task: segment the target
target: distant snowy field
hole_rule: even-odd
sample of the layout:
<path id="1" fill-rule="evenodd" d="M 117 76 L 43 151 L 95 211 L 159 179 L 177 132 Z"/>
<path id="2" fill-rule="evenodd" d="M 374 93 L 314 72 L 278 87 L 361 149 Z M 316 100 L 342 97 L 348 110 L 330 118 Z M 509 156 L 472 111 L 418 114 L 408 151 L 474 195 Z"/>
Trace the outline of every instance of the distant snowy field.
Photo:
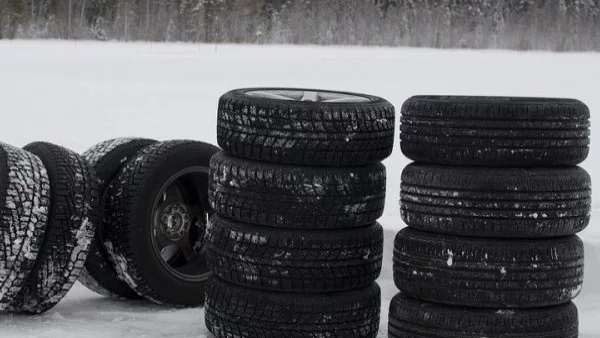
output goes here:
<path id="1" fill-rule="evenodd" d="M 79 151 L 105 139 L 122 136 L 139 136 L 160 139 L 188 138 L 216 143 L 216 110 L 218 97 L 229 89 L 251 86 L 286 86 L 334 89 L 369 93 L 384 97 L 394 104 L 399 112 L 402 102 L 410 96 L 418 94 L 450 94 L 575 97 L 587 103 L 592 112 L 592 126 L 600 132 L 600 54 L 525 53 L 501 51 L 443 51 L 424 49 L 331 47 L 258 46 L 35 41 L 0 41 L 0 113 L 2 118 L 0 140 L 18 146 L 37 140 L 51 141 Z M 52 311 L 39 317 L 9 316 L 0 317 L 0 337 L 141 337 L 158 338 L 209 337 L 204 324 L 202 309 L 173 310 L 143 302 L 117 302 L 97 296 L 77 284 L 67 298 Z M 600 337 L 600 226 L 595 219 L 581 236 L 586 243 L 586 285 L 577 302 L 580 312 L 581 338 Z M 401 170 L 409 161 L 402 156 L 397 142 L 395 153 L 385 163 L 388 169 L 388 200 L 385 215 L 381 222 L 386 229 L 386 254 L 382 276 L 378 281 L 383 291 L 381 337 L 387 337 L 387 309 L 391 298 L 397 292 L 391 280 L 391 252 L 394 233 L 404 226 L 399 217 L 398 199 Z M 583 165 L 594 177 L 600 177 L 600 148 L 593 131 L 591 155 Z M 594 211 L 598 214 L 600 201 L 595 194 Z"/>

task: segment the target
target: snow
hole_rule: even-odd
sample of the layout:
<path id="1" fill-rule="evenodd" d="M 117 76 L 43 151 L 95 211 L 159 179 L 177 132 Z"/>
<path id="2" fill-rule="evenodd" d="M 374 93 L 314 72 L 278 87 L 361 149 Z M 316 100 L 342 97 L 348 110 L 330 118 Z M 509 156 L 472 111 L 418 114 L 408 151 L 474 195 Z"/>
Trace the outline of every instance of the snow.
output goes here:
<path id="1" fill-rule="evenodd" d="M 593 129 L 600 124 L 596 110 L 600 110 L 600 54 L 448 50 L 389 48 L 205 45 L 181 44 L 68 42 L 47 41 L 0 41 L 0 103 L 4 119 L 2 141 L 17 146 L 39 140 L 54 142 L 81 152 L 96 143 L 111 138 L 133 136 L 161 139 L 187 138 L 216 143 L 216 110 L 218 97 L 229 89 L 258 86 L 287 86 L 344 90 L 377 95 L 388 99 L 399 110 L 404 100 L 415 94 L 464 94 L 574 97 L 586 102 L 591 109 Z M 96 295 L 77 284 L 60 304 L 47 314 L 35 317 L 6 315 L 0 318 L 0 337 L 29 337 L 207 337 L 202 309 L 173 310 L 146 302 L 128 302 L 112 300 Z M 382 288 L 382 337 L 386 336 L 386 320 L 390 300 L 397 291 L 392 281 L 391 253 L 395 233 L 404 226 L 399 215 L 398 204 L 401 169 L 410 162 L 403 157 L 397 143 L 393 155 L 386 161 L 388 182 L 387 208 L 381 222 L 386 229 L 384 268 L 379 283 Z M 580 309 L 581 338 L 600 337 L 600 228 L 594 221 L 582 234 L 586 251 L 586 278 L 583 290 L 576 302 Z M 592 152 L 583 166 L 593 175 L 600 174 L 600 152 L 592 131 Z M 600 207 L 600 200 L 595 194 L 593 204 L 595 214 Z"/>
<path id="2" fill-rule="evenodd" d="M 449 249 L 448 248 L 447 255 L 448 253 L 447 265 L 448 267 L 452 267 L 453 265 L 453 259 L 454 255 L 452 251 Z"/>

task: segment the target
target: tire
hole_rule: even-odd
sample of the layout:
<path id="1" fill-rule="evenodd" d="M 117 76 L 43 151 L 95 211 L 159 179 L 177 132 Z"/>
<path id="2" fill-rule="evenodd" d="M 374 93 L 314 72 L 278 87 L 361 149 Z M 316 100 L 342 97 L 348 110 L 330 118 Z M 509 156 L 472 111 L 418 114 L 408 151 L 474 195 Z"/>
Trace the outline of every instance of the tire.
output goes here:
<path id="1" fill-rule="evenodd" d="M 212 208 L 219 214 L 240 222 L 283 228 L 327 229 L 352 228 L 375 222 L 383 214 L 386 188 L 386 171 L 383 164 L 375 164 L 359 167 L 341 168 L 307 167 L 271 164 L 232 157 L 219 152 L 211 161 L 211 169 L 209 189 L 209 196 Z"/>
<path id="2" fill-rule="evenodd" d="M 227 281 L 240 285 L 259 289 L 290 292 L 335 292 L 359 289 L 367 286 L 377 279 L 381 271 L 383 247 L 383 228 L 377 222 L 365 227 L 343 231 L 335 230 L 320 230 L 278 229 L 238 223 L 215 215 L 211 219 L 207 232 L 208 241 L 207 258 L 209 266 L 217 276 Z"/>
<path id="3" fill-rule="evenodd" d="M 484 308 L 529 308 L 549 306 L 567 303 L 579 294 L 583 280 L 583 244 L 577 236 L 552 239 L 530 240 L 508 240 L 469 238 L 454 236 L 437 235 L 406 228 L 398 233 L 395 240 L 394 259 L 394 279 L 397 287 L 409 297 L 442 304 Z"/>
<path id="4" fill-rule="evenodd" d="M 223 95 L 219 100 L 217 133 L 218 143 L 226 152 L 235 156 L 255 160 L 286 164 L 318 166 L 359 166 L 381 161 L 390 155 L 393 149 L 395 116 L 394 107 L 388 102 L 381 98 L 369 95 L 317 90 L 264 88 L 236 89 Z M 357 103 L 310 102 L 295 100 L 285 100 L 251 96 L 247 93 L 274 91 L 319 91 L 327 95 L 352 95 L 368 101 Z"/>
<path id="5" fill-rule="evenodd" d="M 89 248 L 94 236 L 95 228 L 93 222 L 96 218 L 97 206 L 98 199 L 96 182 L 91 169 L 82 157 L 74 152 L 50 143 L 37 142 L 26 145 L 24 149 L 39 157 L 45 166 L 48 173 L 50 184 L 50 207 L 47 227 L 42 245 L 36 261 L 23 287 L 11 305 L 11 311 L 33 314 L 42 313 L 50 309 L 63 299 L 76 281 L 85 263 Z"/>
<path id="6" fill-rule="evenodd" d="M 153 247 L 153 206 L 163 186 L 177 173 L 190 168 L 202 168 L 205 191 L 197 191 L 201 195 L 207 197 L 208 175 L 210 158 L 219 150 L 214 146 L 197 141 L 176 140 L 162 142 L 145 147 L 137 157 L 127 162 L 106 191 L 107 198 L 104 210 L 105 222 L 105 239 L 104 244 L 115 269 L 122 280 L 140 295 L 157 303 L 179 307 L 199 306 L 204 303 L 206 280 L 211 276 L 210 272 L 191 281 L 172 272 Z M 200 235 L 204 238 L 204 232 Z"/>
<path id="7" fill-rule="evenodd" d="M 496 97 L 424 96 L 416 96 L 407 100 L 402 107 L 401 126 L 401 150 L 409 158 L 418 162 L 444 165 L 518 167 L 534 167 L 575 165 L 585 160 L 589 152 L 589 121 L 590 115 L 588 107 L 580 101 L 570 99 Z"/>
<path id="8" fill-rule="evenodd" d="M 205 319 L 208 330 L 218 338 L 234 337 L 243 338 L 261 338 L 265 337 L 282 338 L 292 337 L 297 338 L 329 337 L 352 338 L 375 338 L 378 334 L 381 299 L 380 288 L 374 283 L 365 288 L 356 291 L 327 294 L 276 293 L 250 289 L 234 285 L 216 278 L 211 278 L 207 288 Z"/>
<path id="9" fill-rule="evenodd" d="M 101 212 L 106 190 L 109 184 L 116 175 L 125 162 L 145 147 L 158 142 L 154 140 L 135 138 L 116 138 L 99 143 L 86 150 L 82 155 L 95 172 L 98 180 L 98 188 L 101 205 L 97 213 L 95 236 L 90 248 L 88 257 L 79 278 L 80 282 L 89 289 L 101 295 L 118 299 L 137 299 L 141 297 L 125 283 L 120 280 L 109 259 L 108 254 L 102 244 L 102 237 L 103 221 Z"/>
<path id="10" fill-rule="evenodd" d="M 35 263 L 42 245 L 47 224 L 50 201 L 50 187 L 48 174 L 41 160 L 36 156 L 24 150 L 6 144 L 0 143 L 0 233 L 2 237 L 0 244 L 0 310 L 7 310 L 15 299 L 25 283 Z"/>
<path id="11" fill-rule="evenodd" d="M 392 300 L 390 305 L 388 334 L 390 338 L 439 338 L 443 337 L 454 338 L 470 338 L 477 337 L 500 338 L 528 338 L 578 338 L 578 312 L 576 306 L 572 303 L 553 307 L 534 309 L 499 310 L 495 309 L 477 309 L 440 305 L 420 301 L 409 298 L 399 293 Z"/>
<path id="12" fill-rule="evenodd" d="M 402 174 L 401 197 L 401 212 L 403 220 L 411 227 L 430 232 L 463 236 L 517 238 L 561 237 L 578 233 L 588 225 L 590 219 L 591 197 L 591 179 L 586 171 L 578 167 L 560 168 L 543 168 L 521 169 L 517 168 L 495 169 L 488 169 L 480 167 L 451 167 L 411 164 L 405 168 Z"/>

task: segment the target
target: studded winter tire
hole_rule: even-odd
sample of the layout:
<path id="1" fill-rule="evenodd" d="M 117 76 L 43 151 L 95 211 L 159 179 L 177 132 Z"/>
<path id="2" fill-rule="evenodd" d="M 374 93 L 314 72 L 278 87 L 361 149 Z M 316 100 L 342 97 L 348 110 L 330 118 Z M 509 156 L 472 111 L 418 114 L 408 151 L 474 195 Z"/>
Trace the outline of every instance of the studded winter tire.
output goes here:
<path id="1" fill-rule="evenodd" d="M 268 292 L 241 287 L 213 277 L 208 285 L 205 314 L 206 328 L 218 338 L 236 337 L 241 338 L 262 338 L 266 337 L 279 338 L 308 338 L 319 337 L 342 338 L 376 338 L 378 331 L 381 300 L 380 289 L 374 282 L 365 288 L 349 292 L 332 293 L 328 294 L 312 293 L 307 294 L 295 293 Z"/>
<path id="2" fill-rule="evenodd" d="M 221 278 L 230 282 L 254 288 L 278 291 L 297 292 L 331 292 L 358 289 L 371 284 L 380 274 L 382 262 L 383 242 L 383 229 L 377 222 L 365 227 L 350 229 L 344 231 L 332 230 L 275 229 L 271 227 L 255 226 L 228 220 L 219 216 L 213 216 L 208 229 L 208 262 L 215 274 Z"/>
<path id="3" fill-rule="evenodd" d="M 102 243 L 103 222 L 102 211 L 107 187 L 127 160 L 131 158 L 143 148 L 157 142 L 153 140 L 136 138 L 118 138 L 108 140 L 94 145 L 82 154 L 84 158 L 95 171 L 98 182 L 98 190 L 100 205 L 96 218 L 96 229 L 95 236 L 90 248 L 89 254 L 79 280 L 86 287 L 99 294 L 110 297 L 124 299 L 135 299 L 141 297 L 124 282 L 120 280 L 114 268 Z"/>
<path id="4" fill-rule="evenodd" d="M 0 310 L 8 309 L 26 283 L 28 277 L 34 266 L 42 245 L 47 224 L 50 202 L 50 186 L 48 174 L 45 167 L 40 158 L 29 152 L 0 142 L 0 233 L 3 237 L 0 241 Z"/>
<path id="5" fill-rule="evenodd" d="M 104 244 L 120 279 L 139 294 L 157 303 L 184 307 L 204 304 L 205 283 L 212 274 L 206 263 L 205 252 L 205 234 L 207 218 L 213 212 L 208 205 L 208 176 L 210 159 L 219 149 L 203 142 L 180 140 L 174 140 L 157 143 L 146 147 L 123 166 L 108 188 L 104 210 L 105 224 L 105 235 Z"/>
<path id="6" fill-rule="evenodd" d="M 25 284 L 10 307 L 12 311 L 36 314 L 47 311 L 59 302 L 67 293 L 77 280 L 86 260 L 89 248 L 94 236 L 94 222 L 97 210 L 97 186 L 92 170 L 85 160 L 78 154 L 62 147 L 53 144 L 42 142 L 37 142 L 26 145 L 24 149 L 38 156 L 45 166 L 49 177 L 51 198 L 47 228 L 41 248 L 33 268 Z"/>
<path id="7" fill-rule="evenodd" d="M 383 164 L 373 164 L 359 167 L 337 168 L 292 166 L 266 163 L 232 157 L 219 152 L 211 161 L 211 168 L 209 194 L 211 205 L 216 212 L 231 219 L 246 223 L 285 228 L 324 229 L 347 228 L 357 227 L 374 222 L 382 215 L 385 203 L 386 171 Z"/>
<path id="8" fill-rule="evenodd" d="M 395 116 L 394 107 L 384 99 L 370 95 L 309 89 L 259 88 L 231 90 L 219 99 L 217 136 L 219 144 L 226 152 L 238 157 L 285 164 L 320 166 L 355 166 L 378 162 L 389 156 L 393 149 Z"/>
<path id="9" fill-rule="evenodd" d="M 551 239 L 525 240 L 486 239 L 438 235 L 407 228 L 399 232 L 395 239 L 394 258 L 394 279 L 397 287 L 409 297 L 442 304 L 486 308 L 529 308 L 549 306 L 567 303 L 578 295 L 582 286 L 584 253 L 583 242 L 576 236 Z"/>
<path id="10" fill-rule="evenodd" d="M 586 171 L 578 167 L 560 168 L 509 168 L 455 167 L 411 164 L 405 168 L 402 174 L 401 201 L 401 212 L 403 220 L 410 226 L 421 230 L 452 235 L 483 237 L 526 238 L 555 237 L 572 235 L 584 229 L 589 224 L 591 201 L 591 179 Z"/>
<path id="11" fill-rule="evenodd" d="M 495 166 L 518 167 L 575 165 L 583 161 L 589 153 L 589 121 L 590 115 L 588 107 L 580 101 L 572 99 L 497 97 L 425 96 L 416 96 L 407 100 L 402 107 L 401 126 L 401 149 L 406 156 L 417 162 L 447 165 Z"/>

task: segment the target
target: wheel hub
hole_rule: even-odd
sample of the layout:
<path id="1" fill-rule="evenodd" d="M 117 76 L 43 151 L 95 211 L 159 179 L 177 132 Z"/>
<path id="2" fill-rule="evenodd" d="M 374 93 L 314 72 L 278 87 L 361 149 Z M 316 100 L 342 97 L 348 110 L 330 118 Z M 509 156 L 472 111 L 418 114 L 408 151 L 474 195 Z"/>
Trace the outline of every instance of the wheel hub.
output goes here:
<path id="1" fill-rule="evenodd" d="M 181 240 L 189 231 L 191 224 L 191 220 L 189 214 L 185 205 L 181 204 L 168 204 L 163 210 L 160 219 L 160 227 L 165 237 L 174 242 Z"/>
<path id="2" fill-rule="evenodd" d="M 293 101 L 317 102 L 328 103 L 358 103 L 367 102 L 371 101 L 368 97 L 347 93 L 332 92 L 326 91 L 282 89 L 262 89 L 260 90 L 254 90 L 246 92 L 245 95 L 253 97 L 278 100 Z"/>

